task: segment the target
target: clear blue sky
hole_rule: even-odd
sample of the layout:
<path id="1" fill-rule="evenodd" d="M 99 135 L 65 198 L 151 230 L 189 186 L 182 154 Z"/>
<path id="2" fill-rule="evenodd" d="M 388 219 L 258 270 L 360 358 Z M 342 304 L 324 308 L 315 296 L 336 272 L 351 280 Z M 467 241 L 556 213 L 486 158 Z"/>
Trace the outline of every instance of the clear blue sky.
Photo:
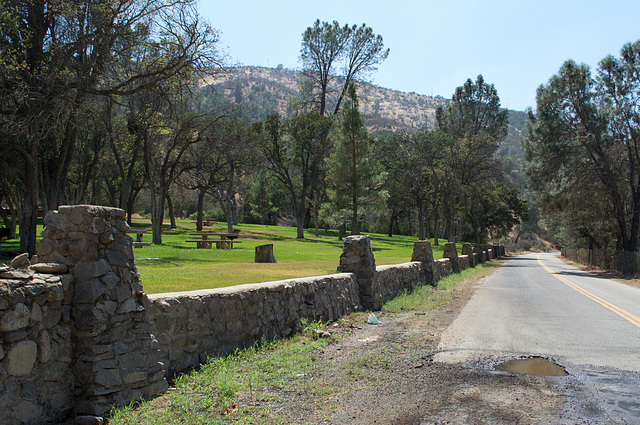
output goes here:
<path id="1" fill-rule="evenodd" d="M 299 57 L 302 33 L 317 19 L 353 25 L 365 23 L 384 38 L 385 46 L 391 49 L 389 57 L 370 78 L 371 83 L 391 89 L 428 95 L 439 95 L 450 98 L 455 88 L 481 73 L 486 81 L 495 85 L 503 107 L 519 110 L 535 106 L 535 90 L 558 71 L 563 62 L 568 59 L 587 64 L 594 70 L 601 59 L 610 54 L 618 56 L 623 45 L 640 39 L 640 0 L 532 0 L 488 1 L 332 0 L 315 1 L 271 0 L 200 0 L 200 14 L 215 28 L 220 31 L 221 46 L 227 53 L 232 64 L 276 67 L 279 63 L 289 69 L 300 69 Z"/>

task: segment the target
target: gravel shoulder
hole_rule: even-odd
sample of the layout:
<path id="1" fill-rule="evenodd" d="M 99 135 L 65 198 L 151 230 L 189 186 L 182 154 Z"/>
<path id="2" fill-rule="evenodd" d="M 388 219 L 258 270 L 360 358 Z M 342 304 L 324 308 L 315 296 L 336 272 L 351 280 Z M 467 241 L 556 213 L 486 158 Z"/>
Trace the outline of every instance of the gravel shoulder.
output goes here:
<path id="1" fill-rule="evenodd" d="M 284 423 L 307 424 L 376 424 L 556 423 L 554 418 L 566 416 L 566 384 L 555 378 L 495 371 L 492 364 L 446 364 L 433 361 L 441 334 L 457 316 L 481 281 L 463 283 L 453 288 L 452 301 L 426 313 L 407 312 L 396 314 L 384 312 L 376 313 L 382 325 L 368 325 L 364 314 L 354 315 L 347 320 L 330 326 L 328 330 L 341 336 L 340 341 L 331 344 L 317 354 L 317 366 L 312 373 L 299 377 L 303 382 L 290 392 L 271 395 L 277 402 L 267 402 L 270 413 Z"/>

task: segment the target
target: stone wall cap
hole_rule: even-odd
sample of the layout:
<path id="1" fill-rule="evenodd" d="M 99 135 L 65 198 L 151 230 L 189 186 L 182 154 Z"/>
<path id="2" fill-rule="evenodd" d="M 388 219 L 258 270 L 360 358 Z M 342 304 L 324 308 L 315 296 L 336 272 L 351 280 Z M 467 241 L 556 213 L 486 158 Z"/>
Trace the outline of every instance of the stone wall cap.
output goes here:
<path id="1" fill-rule="evenodd" d="M 337 273 L 335 274 L 298 278 L 276 281 L 238 285 L 228 287 L 188 291 L 153 294 L 146 294 L 150 301 L 169 298 L 177 298 L 192 297 L 196 298 L 205 296 L 240 293 L 252 290 L 267 289 L 271 289 L 283 286 L 290 286 L 294 283 L 304 284 L 325 279 L 346 279 L 353 278 L 353 273 Z"/>
<path id="2" fill-rule="evenodd" d="M 398 268 L 407 268 L 414 267 L 417 265 L 422 265 L 422 262 L 418 261 L 409 261 L 411 262 L 399 263 L 401 264 L 385 265 L 381 265 L 376 267 L 377 272 L 389 269 Z"/>
<path id="3" fill-rule="evenodd" d="M 119 217 L 123 217 L 126 215 L 124 210 L 120 208 L 114 207 L 103 206 L 82 204 L 80 205 L 64 205 L 58 207 L 58 211 L 65 214 L 69 213 L 72 210 L 83 210 L 89 214 L 97 214 L 102 211 L 108 212 L 112 215 Z"/>
<path id="4" fill-rule="evenodd" d="M 56 262 L 50 262 L 46 263 L 39 263 L 30 265 L 30 269 L 38 273 L 49 274 L 63 274 L 67 273 L 68 269 L 67 265 Z"/>

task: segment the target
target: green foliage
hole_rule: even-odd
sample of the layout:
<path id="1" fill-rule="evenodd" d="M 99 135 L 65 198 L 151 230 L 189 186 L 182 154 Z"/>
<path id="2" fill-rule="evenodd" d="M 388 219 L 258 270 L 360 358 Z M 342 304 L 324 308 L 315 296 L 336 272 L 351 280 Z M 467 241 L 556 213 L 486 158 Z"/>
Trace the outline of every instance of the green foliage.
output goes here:
<path id="1" fill-rule="evenodd" d="M 623 46 L 619 60 L 610 56 L 601 61 L 595 79 L 587 65 L 579 65 L 572 61 L 565 62 L 557 74 L 537 90 L 537 113 L 530 112 L 528 135 L 523 144 L 528 173 L 533 189 L 539 194 L 544 213 L 555 215 L 554 221 L 563 223 L 563 240 L 578 244 L 582 238 L 584 245 L 607 246 L 617 245 L 628 251 L 637 251 L 640 231 L 640 159 L 640 110 L 637 103 L 640 98 L 640 41 Z"/>
<path id="2" fill-rule="evenodd" d="M 342 27 L 336 20 L 331 23 L 316 20 L 312 27 L 307 28 L 303 34 L 300 59 L 303 66 L 301 88 L 303 107 L 310 105 L 312 110 L 317 110 L 322 116 L 327 113 L 328 108 L 333 108 L 333 114 L 337 114 L 350 83 L 357 78 L 361 78 L 375 69 L 376 65 L 384 61 L 388 57 L 389 49 L 385 49 L 382 37 L 373 33 L 372 29 L 364 24 L 359 27 L 346 25 Z M 341 61 L 343 72 L 340 76 L 342 81 L 338 81 L 336 69 Z M 337 98 L 332 101 L 328 97 L 332 91 L 337 92 Z"/>
<path id="3" fill-rule="evenodd" d="M 304 219 L 311 192 L 319 183 L 326 160 L 332 146 L 329 136 L 329 132 L 333 126 L 333 118 L 325 117 L 312 110 L 311 112 L 282 121 L 278 114 L 271 114 L 263 124 L 256 125 L 255 131 L 260 133 L 260 148 L 270 171 L 279 181 L 289 196 L 292 204 L 298 230 L 298 238 L 304 238 Z"/>
<path id="4" fill-rule="evenodd" d="M 481 242 L 488 232 L 495 237 L 500 237 L 509 231 L 526 213 L 526 208 L 506 178 L 506 171 L 495 157 L 500 142 L 505 139 L 508 132 L 508 111 L 500 108 L 500 99 L 494 86 L 487 84 L 480 74 L 475 83 L 469 78 L 463 86 L 457 88 L 452 98 L 452 102 L 445 107 L 439 107 L 436 112 L 437 129 L 449 135 L 449 143 L 444 147 L 445 151 L 441 167 L 443 175 L 447 177 L 443 186 L 443 209 L 448 228 L 453 229 L 453 219 L 462 216 L 471 228 L 471 235 L 477 242 Z"/>
<path id="5" fill-rule="evenodd" d="M 359 223 L 360 219 L 359 212 L 376 195 L 375 186 L 375 176 L 378 170 L 377 164 L 373 160 L 371 150 L 371 140 L 364 125 L 364 118 L 360 115 L 355 85 L 353 81 L 349 86 L 346 100 L 342 112 L 342 119 L 339 125 L 339 131 L 336 136 L 337 140 L 336 149 L 329 161 L 329 177 L 335 188 L 333 201 L 340 207 L 345 205 L 351 209 L 351 234 L 360 234 Z"/>
<path id="6" fill-rule="evenodd" d="M 452 97 L 452 101 L 445 107 L 439 106 L 436 111 L 436 120 L 438 129 L 447 133 L 456 138 L 460 138 L 470 135 L 483 135 L 497 143 L 505 138 L 507 134 L 508 116 L 508 110 L 500 108 L 500 100 L 494 85 L 486 83 L 482 75 L 478 75 L 475 84 L 471 79 L 467 80 L 463 86 L 457 88 Z"/>

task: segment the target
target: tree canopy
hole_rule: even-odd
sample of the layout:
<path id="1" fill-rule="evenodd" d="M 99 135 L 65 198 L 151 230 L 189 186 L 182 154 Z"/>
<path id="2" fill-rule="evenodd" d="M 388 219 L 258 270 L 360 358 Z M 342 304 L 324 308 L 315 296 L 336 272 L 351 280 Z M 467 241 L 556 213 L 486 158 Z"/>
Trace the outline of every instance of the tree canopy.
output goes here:
<path id="1" fill-rule="evenodd" d="M 587 65 L 580 65 L 570 60 L 565 62 L 557 74 L 537 90 L 537 110 L 529 112 L 528 135 L 524 143 L 527 171 L 534 189 L 540 194 L 546 211 L 562 215 L 568 227 L 578 228 L 584 239 L 602 246 L 616 245 L 628 251 L 637 251 L 640 226 L 640 80 L 640 41 L 624 45 L 619 58 L 611 56 L 601 60 L 595 78 Z M 602 209 L 596 214 L 584 214 L 593 208 Z M 617 229 L 614 234 L 608 233 L 611 226 L 607 222 Z"/>
<path id="2" fill-rule="evenodd" d="M 303 68 L 303 102 L 310 104 L 322 115 L 332 110 L 333 115 L 338 113 L 350 82 L 363 77 L 375 70 L 377 65 L 382 62 L 388 57 L 389 49 L 385 49 L 382 36 L 374 34 L 372 29 L 364 24 L 360 26 L 340 25 L 336 20 L 331 23 L 316 20 L 312 27 L 307 28 L 303 34 L 300 58 Z M 338 83 L 338 77 L 343 81 Z"/>
<path id="3" fill-rule="evenodd" d="M 10 148 L 18 154 L 24 165 L 23 177 L 24 191 L 22 210 L 21 250 L 34 254 L 39 185 L 44 187 L 46 210 L 55 208 L 65 200 L 64 190 L 78 141 L 79 117 L 91 96 L 126 96 L 145 90 L 193 70 L 208 71 L 218 66 L 220 58 L 216 50 L 217 33 L 199 20 L 193 1 L 138 0 L 100 1 L 83 0 L 68 2 L 25 0 L 3 2 L 0 6 L 0 73 L 2 80 L 0 87 L 0 134 Z"/>

